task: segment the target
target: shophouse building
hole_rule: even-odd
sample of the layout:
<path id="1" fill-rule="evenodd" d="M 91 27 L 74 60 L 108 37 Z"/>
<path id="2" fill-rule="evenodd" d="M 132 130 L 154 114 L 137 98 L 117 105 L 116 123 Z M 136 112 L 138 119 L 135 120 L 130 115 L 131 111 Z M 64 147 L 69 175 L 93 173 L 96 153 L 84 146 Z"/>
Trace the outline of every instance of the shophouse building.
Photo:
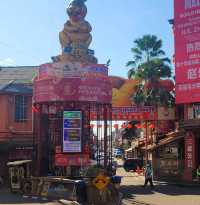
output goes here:
<path id="1" fill-rule="evenodd" d="M 37 67 L 0 67 L 0 108 L 1 112 L 0 117 L 0 176 L 5 177 L 9 174 L 6 165 L 8 161 L 11 161 L 27 159 L 32 159 L 34 152 L 33 153 L 34 147 L 33 118 L 32 103 L 33 84 L 33 80 L 36 75 L 37 71 Z"/>

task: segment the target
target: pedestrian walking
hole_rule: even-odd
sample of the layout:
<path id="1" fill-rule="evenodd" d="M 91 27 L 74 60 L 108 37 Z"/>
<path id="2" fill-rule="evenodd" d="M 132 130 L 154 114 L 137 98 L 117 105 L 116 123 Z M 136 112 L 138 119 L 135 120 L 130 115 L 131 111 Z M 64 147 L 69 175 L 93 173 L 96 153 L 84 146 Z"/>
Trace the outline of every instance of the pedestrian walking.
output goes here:
<path id="1" fill-rule="evenodd" d="M 196 171 L 196 173 L 198 181 L 200 181 L 200 165 L 199 165 Z"/>
<path id="2" fill-rule="evenodd" d="M 145 188 L 148 183 L 149 182 L 152 188 L 153 186 L 154 188 L 153 181 L 153 172 L 151 164 L 148 162 L 145 170 L 145 181 L 144 186 Z"/>

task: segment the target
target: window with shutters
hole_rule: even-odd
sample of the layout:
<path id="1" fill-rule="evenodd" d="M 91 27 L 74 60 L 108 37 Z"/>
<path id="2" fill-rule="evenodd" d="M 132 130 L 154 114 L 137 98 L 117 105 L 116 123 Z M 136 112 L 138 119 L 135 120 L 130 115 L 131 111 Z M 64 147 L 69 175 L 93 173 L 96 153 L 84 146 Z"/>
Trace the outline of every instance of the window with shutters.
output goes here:
<path id="1" fill-rule="evenodd" d="M 23 122 L 27 120 L 27 116 L 28 100 L 28 96 L 17 95 L 16 97 L 15 95 L 15 121 L 18 122 Z"/>

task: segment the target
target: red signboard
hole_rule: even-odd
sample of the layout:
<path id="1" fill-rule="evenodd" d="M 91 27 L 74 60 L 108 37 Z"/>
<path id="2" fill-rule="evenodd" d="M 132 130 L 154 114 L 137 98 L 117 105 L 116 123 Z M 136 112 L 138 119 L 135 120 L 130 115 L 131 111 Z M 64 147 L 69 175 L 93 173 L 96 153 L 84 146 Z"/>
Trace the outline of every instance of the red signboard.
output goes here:
<path id="1" fill-rule="evenodd" d="M 185 143 L 185 168 L 188 169 L 194 169 L 196 168 L 195 159 L 195 138 L 191 132 L 189 132 L 186 134 Z"/>
<path id="2" fill-rule="evenodd" d="M 176 75 L 176 103 L 187 103 L 196 102 L 200 101 L 200 95 L 197 93 L 200 93 L 200 4 L 199 0 L 175 0 L 174 28 L 175 40 L 175 53 Z"/>
<path id="3" fill-rule="evenodd" d="M 137 106 L 133 106 L 129 107 L 113 107 L 112 110 L 112 119 L 115 120 L 149 120 L 155 120 L 157 116 L 155 110 L 154 112 L 154 108 L 150 106 L 139 107 Z"/>
<path id="4" fill-rule="evenodd" d="M 157 114 L 154 109 L 153 107 L 149 106 L 137 107 L 139 106 L 131 106 L 129 107 L 113 107 L 112 110 L 112 120 L 116 121 L 120 121 L 129 120 L 129 121 L 134 120 L 138 121 L 143 120 L 153 120 L 157 119 Z M 90 115 L 90 119 L 92 120 L 96 120 L 97 118 L 97 112 L 95 111 L 91 111 Z M 103 114 L 99 116 L 100 120 L 103 120 L 104 118 Z"/>
<path id="5" fill-rule="evenodd" d="M 34 101 L 37 102 L 42 102 L 63 101 L 86 101 L 106 103 L 111 103 L 112 97 L 112 93 L 111 84 L 109 78 L 104 76 L 100 76 L 96 77 L 91 75 L 92 76 L 87 76 L 80 78 L 81 77 L 75 78 L 52 78 L 48 79 L 36 80 L 34 84 Z"/>
<path id="6" fill-rule="evenodd" d="M 40 66 L 37 78 L 35 79 L 34 86 L 34 101 L 37 102 L 67 101 L 86 101 L 104 103 L 112 103 L 112 87 L 110 79 L 108 76 L 108 69 L 105 65 L 97 64 L 89 64 L 75 63 L 69 62 L 67 63 L 59 62 L 57 63 L 51 63 L 45 64 Z"/>
<path id="7" fill-rule="evenodd" d="M 89 157 L 89 155 L 85 154 L 56 154 L 55 157 L 55 165 L 58 166 L 88 166 L 90 162 Z"/>

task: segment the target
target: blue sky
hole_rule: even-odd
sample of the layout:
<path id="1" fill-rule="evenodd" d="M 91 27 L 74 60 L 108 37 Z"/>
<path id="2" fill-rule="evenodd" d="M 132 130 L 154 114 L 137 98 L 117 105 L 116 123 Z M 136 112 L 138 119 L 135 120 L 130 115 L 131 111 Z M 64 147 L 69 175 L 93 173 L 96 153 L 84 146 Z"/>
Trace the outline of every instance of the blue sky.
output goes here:
<path id="1" fill-rule="evenodd" d="M 168 19 L 173 18 L 173 0 L 87 0 L 88 14 L 86 18 L 91 24 L 93 28 L 93 40 L 91 48 L 95 50 L 95 56 L 99 58 L 99 63 L 105 63 L 109 58 L 111 59 L 110 74 L 114 75 L 127 76 L 127 69 L 125 66 L 126 62 L 132 57 L 130 49 L 133 45 L 133 40 L 145 34 L 154 34 L 163 40 L 163 47 L 170 59 L 173 54 L 173 35 L 171 27 L 168 23 Z M 57 55 L 61 52 L 58 37 L 58 33 L 62 30 L 63 26 L 67 19 L 66 8 L 70 0 L 2 0 L 0 8 L 0 65 L 38 65 L 50 61 L 50 57 Z"/>

